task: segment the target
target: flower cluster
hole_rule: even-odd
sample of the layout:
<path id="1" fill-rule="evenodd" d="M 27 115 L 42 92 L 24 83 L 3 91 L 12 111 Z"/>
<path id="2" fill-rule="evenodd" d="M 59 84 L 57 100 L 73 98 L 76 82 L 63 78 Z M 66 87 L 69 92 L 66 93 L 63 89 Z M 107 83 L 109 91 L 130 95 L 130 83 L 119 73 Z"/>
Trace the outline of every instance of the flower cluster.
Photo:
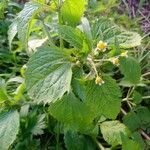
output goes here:
<path id="1" fill-rule="evenodd" d="M 97 56 L 99 55 L 99 52 L 105 52 L 107 48 L 107 43 L 102 41 L 99 41 L 95 50 L 94 51 L 94 55 Z M 108 59 L 105 60 L 108 61 L 109 61 L 113 64 L 117 66 L 119 66 L 119 57 L 126 57 L 127 59 L 128 55 L 128 51 L 126 51 L 122 52 L 120 55 L 113 57 L 112 57 Z M 97 74 L 95 81 L 96 84 L 101 85 L 105 83 L 102 78 L 98 75 Z"/>

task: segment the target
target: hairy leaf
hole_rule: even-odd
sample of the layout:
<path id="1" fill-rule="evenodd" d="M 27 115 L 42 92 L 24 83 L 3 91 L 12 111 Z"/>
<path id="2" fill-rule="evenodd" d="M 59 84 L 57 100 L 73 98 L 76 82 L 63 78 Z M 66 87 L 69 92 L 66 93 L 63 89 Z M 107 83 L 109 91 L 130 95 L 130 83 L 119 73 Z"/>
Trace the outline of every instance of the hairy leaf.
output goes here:
<path id="1" fill-rule="evenodd" d="M 71 68 L 71 64 L 69 60 L 69 57 L 63 50 L 56 47 L 42 47 L 38 49 L 38 50 L 31 58 L 28 63 L 27 66 L 28 67 L 25 75 L 26 77 L 26 84 L 29 95 L 38 103 L 42 102 L 46 103 L 54 101 L 62 97 L 65 92 L 69 91 L 72 73 Z"/>
<path id="2" fill-rule="evenodd" d="M 132 137 L 132 139 L 138 143 L 141 149 L 141 150 L 146 148 L 146 144 L 145 144 L 144 140 L 141 135 L 140 132 L 136 131 L 138 132 L 134 132 L 131 137 Z"/>
<path id="3" fill-rule="evenodd" d="M 50 110 L 50 114 L 55 118 L 65 124 L 66 127 L 73 130 L 83 130 L 89 127 L 93 120 L 94 119 L 87 106 L 83 104 L 80 100 L 75 97 L 73 93 L 69 93 L 69 94 L 64 96 L 61 100 L 57 101 L 53 104 L 51 104 L 49 110 Z"/>
<path id="4" fill-rule="evenodd" d="M 47 10 L 47 6 L 43 4 L 35 2 L 30 2 L 26 3 L 24 8 L 19 14 L 17 18 L 18 26 L 17 25 L 18 32 L 18 36 L 22 43 L 24 48 L 28 47 L 27 46 L 28 37 L 30 32 L 30 28 L 31 22 L 36 15 L 41 12 L 45 10 Z"/>
<path id="5" fill-rule="evenodd" d="M 128 150 L 132 149 L 137 150 L 141 150 L 144 148 L 141 149 L 140 144 L 137 142 L 128 138 L 129 137 L 122 136 L 122 150 Z"/>
<path id="6" fill-rule="evenodd" d="M 104 84 L 100 85 L 95 84 L 95 81 L 91 81 L 87 83 L 86 88 L 86 93 L 85 100 L 84 100 L 86 104 L 90 107 L 96 115 L 103 115 L 107 118 L 115 119 L 119 112 L 120 112 L 121 100 L 120 101 L 121 93 L 119 87 L 116 83 L 111 77 L 107 76 L 103 76 Z"/>
<path id="7" fill-rule="evenodd" d="M 63 25 L 64 26 L 59 26 L 59 33 L 63 39 L 70 43 L 71 45 L 78 49 L 81 49 L 83 45 L 83 38 L 84 38 L 82 33 L 79 29 L 75 29 L 71 27 Z"/>
<path id="8" fill-rule="evenodd" d="M 79 23 L 80 20 L 82 15 L 83 15 L 85 8 L 85 4 L 86 4 L 85 0 L 65 0 L 65 1 L 62 6 L 61 11 L 61 15 L 64 23 L 67 23 L 68 25 L 75 26 Z"/>
<path id="9" fill-rule="evenodd" d="M 66 150 L 95 150 L 96 148 L 95 144 L 93 143 L 91 139 L 83 135 L 80 135 L 76 132 L 67 131 L 66 133 L 65 131 L 64 139 L 66 148 L 68 149 Z"/>
<path id="10" fill-rule="evenodd" d="M 17 33 L 17 22 L 15 19 L 12 24 L 9 26 L 8 35 L 9 46 L 11 50 L 11 44 L 14 38 Z"/>
<path id="11" fill-rule="evenodd" d="M 104 138 L 108 143 L 114 146 L 120 144 L 122 144 L 122 140 L 121 138 L 122 134 L 126 136 L 128 136 L 130 133 L 127 127 L 123 124 L 116 120 L 117 121 L 107 121 L 103 122 L 100 126 L 101 131 Z"/>
<path id="12" fill-rule="evenodd" d="M 133 84 L 138 84 L 140 81 L 141 74 L 141 70 L 139 62 L 135 59 L 131 57 L 127 57 L 129 58 L 121 58 L 120 61 L 120 68 L 121 72 L 124 76 L 126 81 L 128 81 Z"/>
<path id="13" fill-rule="evenodd" d="M 39 135 L 43 134 L 43 129 L 47 128 L 46 127 L 46 124 L 44 120 L 45 118 L 45 114 L 41 114 L 41 115 L 36 116 L 36 119 L 35 124 L 34 124 L 32 129 L 31 130 L 32 134 L 35 135 Z M 31 121 L 32 121 L 32 120 L 31 119 Z"/>
<path id="14" fill-rule="evenodd" d="M 17 111 L 8 111 L 10 112 L 0 113 L 0 149 L 3 150 L 7 150 L 12 143 L 13 143 L 16 138 L 17 133 L 18 135 L 19 125 L 19 115 Z"/>
<path id="15" fill-rule="evenodd" d="M 141 122 L 140 124 L 140 119 L 138 117 L 135 112 L 132 112 L 128 113 L 128 114 L 124 116 L 123 121 L 123 122 L 127 127 L 128 125 L 128 128 L 132 131 L 133 131 L 137 130 L 140 126 Z"/>
<path id="16" fill-rule="evenodd" d="M 111 45 L 114 45 L 116 40 L 117 39 L 119 46 L 123 48 L 131 48 L 137 46 L 141 44 L 141 37 L 138 33 L 134 32 L 130 32 L 123 29 L 115 24 L 110 20 L 105 18 L 101 18 L 98 20 L 96 20 L 92 27 L 91 32 L 92 30 L 93 39 L 99 41 L 97 40 L 102 40 L 106 42 Z"/>

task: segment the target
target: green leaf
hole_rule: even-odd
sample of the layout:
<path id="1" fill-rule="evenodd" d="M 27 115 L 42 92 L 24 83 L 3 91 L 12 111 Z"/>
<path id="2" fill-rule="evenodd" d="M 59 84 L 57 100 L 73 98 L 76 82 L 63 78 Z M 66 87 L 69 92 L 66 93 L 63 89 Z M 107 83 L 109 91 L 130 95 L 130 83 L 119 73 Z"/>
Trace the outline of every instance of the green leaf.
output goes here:
<path id="1" fill-rule="evenodd" d="M 90 43 L 92 39 L 92 36 L 91 29 L 88 19 L 86 17 L 82 17 L 81 22 L 82 23 L 81 26 L 82 31 L 83 31 L 89 40 Z"/>
<path id="2" fill-rule="evenodd" d="M 141 123 L 139 118 L 138 117 L 135 112 L 131 112 L 129 113 L 123 117 L 123 122 L 127 127 L 128 125 L 128 127 L 131 131 L 135 131 L 136 130 L 140 127 Z"/>
<path id="3" fill-rule="evenodd" d="M 14 38 L 17 33 L 17 22 L 15 19 L 12 24 L 9 26 L 8 35 L 9 46 L 11 50 L 11 44 Z"/>
<path id="4" fill-rule="evenodd" d="M 135 32 L 131 32 L 123 30 L 122 32 L 121 30 L 121 34 L 116 36 L 119 41 L 121 49 L 122 48 L 130 48 L 135 47 L 141 45 L 141 39 L 142 39 L 140 35 L 139 34 Z"/>
<path id="5" fill-rule="evenodd" d="M 32 128 L 31 131 L 33 135 L 40 135 L 44 133 L 43 130 L 44 129 L 46 128 L 46 123 L 44 119 L 45 119 L 45 114 L 41 114 L 37 116 L 36 114 L 36 121 L 34 123 Z M 32 117 L 31 120 L 32 122 Z"/>
<path id="6" fill-rule="evenodd" d="M 76 132 L 67 131 L 66 133 L 65 131 L 64 137 L 65 145 L 67 149 L 68 150 L 95 150 L 96 148 L 96 146 L 95 145 L 89 137 L 82 135 L 80 135 Z"/>
<path id="7" fill-rule="evenodd" d="M 63 22 L 69 24 L 67 25 L 76 26 L 78 24 L 84 12 L 85 8 L 85 4 L 86 4 L 85 0 L 65 0 L 65 1 L 62 6 L 61 9 L 61 15 Z"/>
<path id="8" fill-rule="evenodd" d="M 7 95 L 6 87 L 5 82 L 4 80 L 0 78 L 0 104 L 9 99 Z"/>
<path id="9" fill-rule="evenodd" d="M 18 32 L 18 36 L 22 43 L 24 48 L 28 47 L 27 46 L 28 39 L 30 32 L 30 26 L 32 21 L 37 14 L 44 11 L 48 9 L 48 6 L 40 3 L 34 2 L 29 2 L 27 3 L 26 3 L 24 8 L 19 14 L 17 18 L 18 26 L 17 24 Z"/>
<path id="10" fill-rule="evenodd" d="M 132 96 L 133 100 L 134 103 L 139 104 L 142 100 L 142 96 L 139 92 L 135 91 L 134 91 Z"/>
<path id="11" fill-rule="evenodd" d="M 115 119 L 118 114 L 120 111 L 121 101 L 120 96 L 121 98 L 121 92 L 118 85 L 116 83 L 112 78 L 106 75 L 105 75 L 101 78 L 103 79 L 105 83 L 101 85 L 97 85 L 94 80 L 90 81 L 86 81 L 86 82 L 82 80 L 83 74 L 82 70 L 78 70 L 78 69 L 74 71 L 74 78 L 72 81 L 72 83 L 73 89 L 76 95 L 78 95 L 81 100 L 89 107 L 91 111 L 95 116 L 96 117 L 102 115 L 104 115 L 106 118 Z"/>
<path id="12" fill-rule="evenodd" d="M 127 58 L 120 58 L 120 69 L 122 74 L 124 75 L 125 79 L 126 80 L 130 82 L 135 85 L 139 83 L 140 81 L 141 73 L 141 69 L 139 63 L 135 58 L 129 57 Z"/>
<path id="13" fill-rule="evenodd" d="M 138 33 L 134 32 L 131 32 L 127 31 L 113 23 L 110 19 L 104 18 L 100 18 L 100 19 L 95 21 L 95 22 L 92 26 L 91 30 L 92 32 L 93 40 L 96 40 L 98 43 L 98 40 L 102 40 L 106 42 L 110 45 L 115 45 L 116 38 L 118 42 L 120 47 L 123 48 L 131 48 L 137 46 L 139 46 L 141 43 L 141 37 Z"/>
<path id="14" fill-rule="evenodd" d="M 133 140 L 137 142 L 140 146 L 141 150 L 144 150 L 146 146 L 146 145 L 143 138 L 142 137 L 138 131 L 136 132 L 134 132 L 131 137 L 132 137 Z"/>
<path id="15" fill-rule="evenodd" d="M 70 43 L 71 45 L 72 46 L 73 46 L 78 49 L 81 49 L 83 45 L 83 40 L 84 38 L 82 33 L 79 29 L 75 29 L 71 27 L 63 25 L 64 26 L 59 26 L 59 33 L 63 39 Z"/>
<path id="16" fill-rule="evenodd" d="M 105 140 L 106 141 L 113 146 L 115 146 L 121 144 L 122 144 L 122 134 L 126 136 L 128 136 L 130 133 L 127 127 L 123 124 L 116 120 L 117 121 L 106 121 L 101 124 L 100 127 L 103 137 Z"/>
<path id="17" fill-rule="evenodd" d="M 0 149 L 3 150 L 8 150 L 9 146 L 13 143 L 16 138 L 17 133 L 18 135 L 19 127 L 19 115 L 17 111 L 10 111 L 8 112 L 0 113 Z"/>
<path id="18" fill-rule="evenodd" d="M 111 77 L 107 76 L 104 76 L 102 77 L 105 83 L 101 85 L 99 85 L 95 84 L 95 81 L 90 81 L 86 83 L 85 88 L 85 99 L 83 100 L 91 109 L 96 116 L 99 115 L 104 115 L 106 118 L 115 119 L 119 112 L 120 112 L 121 100 L 120 101 L 121 93 L 119 87 L 116 83 Z"/>
<path id="19" fill-rule="evenodd" d="M 0 3 L 0 19 L 4 18 L 5 9 L 7 8 L 8 4 L 8 0 L 1 0 Z"/>
<path id="20" fill-rule="evenodd" d="M 53 102 L 62 97 L 64 93 L 70 90 L 70 85 L 72 74 L 71 68 L 71 64 L 69 60 L 69 57 L 63 50 L 56 47 L 40 47 L 36 53 L 32 55 L 27 65 L 27 70 L 25 74 L 26 80 L 26 86 L 29 94 L 36 102 L 41 103 L 39 102 L 49 103 L 53 101 Z"/>
<path id="21" fill-rule="evenodd" d="M 136 131 L 138 129 L 143 128 L 144 130 L 150 128 L 150 119 L 149 115 L 150 117 L 150 112 L 147 108 L 143 107 L 141 107 L 139 108 L 133 112 L 128 113 L 126 116 L 124 116 L 123 120 L 124 124 L 128 126 L 131 131 Z"/>
<path id="22" fill-rule="evenodd" d="M 145 130 L 146 129 L 150 129 L 150 110 L 148 108 L 144 107 L 139 107 L 138 109 L 137 107 L 136 113 L 139 119 L 140 119 L 141 127 L 141 128 Z"/>
<path id="23" fill-rule="evenodd" d="M 123 136 L 125 137 L 122 137 L 122 142 L 123 140 L 122 146 L 122 150 L 133 150 L 131 149 L 136 150 L 142 150 L 140 147 L 139 143 L 135 142 L 137 141 L 132 140 L 127 137 Z"/>
<path id="24" fill-rule="evenodd" d="M 68 129 L 84 131 L 87 128 L 91 128 L 90 123 L 91 125 L 94 118 L 90 112 L 89 108 L 85 105 L 80 100 L 75 97 L 73 93 L 69 93 L 68 95 L 63 96 L 63 98 L 61 100 L 57 101 L 56 102 L 51 104 L 49 108 L 50 114 L 59 121 L 63 123 Z"/>

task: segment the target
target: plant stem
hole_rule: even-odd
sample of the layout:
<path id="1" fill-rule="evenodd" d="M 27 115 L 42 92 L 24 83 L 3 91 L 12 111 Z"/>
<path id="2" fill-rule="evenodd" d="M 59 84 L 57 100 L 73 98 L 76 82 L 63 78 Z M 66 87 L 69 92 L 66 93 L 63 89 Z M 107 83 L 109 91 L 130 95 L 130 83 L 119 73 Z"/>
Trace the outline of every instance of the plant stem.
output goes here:
<path id="1" fill-rule="evenodd" d="M 142 130 L 140 130 L 142 136 L 149 141 L 150 141 L 150 137 Z"/>
<path id="2" fill-rule="evenodd" d="M 150 75 L 150 72 L 148 72 L 144 74 L 143 73 L 142 77 L 149 75 Z"/>
<path id="3" fill-rule="evenodd" d="M 97 77 L 98 75 L 98 74 L 95 64 L 92 59 L 91 56 L 88 56 L 87 59 L 89 62 L 96 75 Z"/>
<path id="4" fill-rule="evenodd" d="M 106 150 L 104 146 L 95 138 L 93 138 L 93 139 L 97 145 L 99 150 Z"/>
<path id="5" fill-rule="evenodd" d="M 149 99 L 150 97 L 150 96 L 146 96 L 142 97 L 142 99 Z"/>

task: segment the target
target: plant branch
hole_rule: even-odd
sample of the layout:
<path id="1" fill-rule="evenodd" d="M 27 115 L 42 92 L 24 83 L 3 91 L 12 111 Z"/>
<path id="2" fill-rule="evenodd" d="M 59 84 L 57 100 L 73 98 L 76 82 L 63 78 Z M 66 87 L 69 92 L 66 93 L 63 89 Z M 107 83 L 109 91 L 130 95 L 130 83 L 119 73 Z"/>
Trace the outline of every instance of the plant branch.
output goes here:
<path id="1" fill-rule="evenodd" d="M 93 138 L 93 139 L 97 145 L 99 150 L 106 150 L 106 148 L 95 138 Z"/>

